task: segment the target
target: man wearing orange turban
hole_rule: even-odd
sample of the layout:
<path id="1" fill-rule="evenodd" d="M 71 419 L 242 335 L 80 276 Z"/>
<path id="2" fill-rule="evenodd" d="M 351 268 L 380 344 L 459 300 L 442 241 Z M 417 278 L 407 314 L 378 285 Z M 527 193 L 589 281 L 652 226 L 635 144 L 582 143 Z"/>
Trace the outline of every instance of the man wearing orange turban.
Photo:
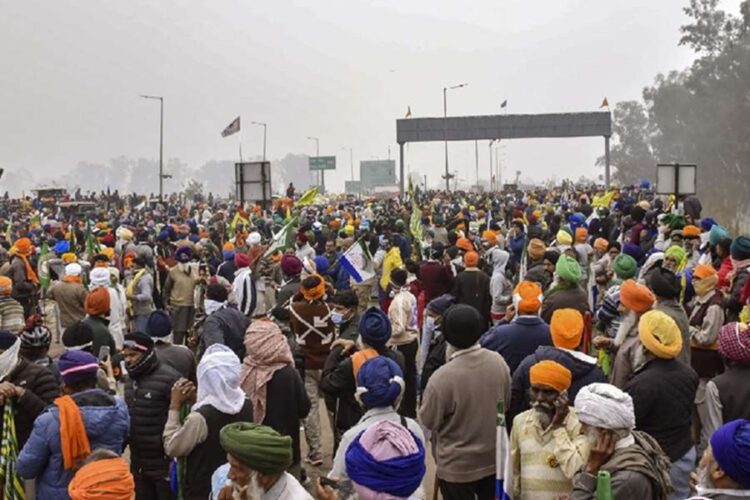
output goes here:
<path id="1" fill-rule="evenodd" d="M 567 392 L 572 380 L 572 373 L 560 363 L 545 359 L 533 365 L 529 372 L 531 408 L 514 418 L 511 434 L 511 462 L 513 466 L 513 498 L 566 498 L 572 492 L 572 479 L 585 462 L 587 445 L 585 436 L 581 434 L 581 425 L 569 403 Z"/>
<path id="2" fill-rule="evenodd" d="M 24 237 L 16 241 L 10 252 L 12 256 L 9 269 L 4 273 L 12 280 L 13 284 L 11 296 L 23 306 L 24 310 L 24 316 L 28 317 L 31 313 L 35 305 L 36 288 L 40 282 L 38 277 L 28 258 L 34 253 L 34 248 L 29 239 Z"/>
<path id="3" fill-rule="evenodd" d="M 135 490 L 135 485 L 133 477 L 130 471 L 130 465 L 120 457 L 114 456 L 110 457 L 108 452 L 105 458 L 91 461 L 78 470 L 68 486 L 68 490 L 71 500 L 132 500 Z M 104 454 L 103 450 L 99 450 L 94 453 Z"/>
<path id="4" fill-rule="evenodd" d="M 100 287 L 93 290 L 88 294 L 85 300 L 85 310 L 88 316 L 82 321 L 90 326 L 93 332 L 93 343 L 91 352 L 98 357 L 101 347 L 108 346 L 111 354 L 117 353 L 116 346 L 113 338 L 109 331 L 108 320 L 111 304 L 109 290 L 105 287 Z"/>

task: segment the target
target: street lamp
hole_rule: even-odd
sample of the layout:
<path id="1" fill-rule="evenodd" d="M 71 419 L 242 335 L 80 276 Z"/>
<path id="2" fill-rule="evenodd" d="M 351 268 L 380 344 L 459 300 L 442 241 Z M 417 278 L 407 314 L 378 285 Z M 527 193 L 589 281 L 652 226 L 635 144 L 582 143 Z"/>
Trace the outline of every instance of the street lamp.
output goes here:
<path id="1" fill-rule="evenodd" d="M 447 133 L 447 90 L 451 90 L 466 87 L 469 83 L 462 83 L 460 84 L 443 88 L 444 114 L 444 137 L 445 159 L 445 171 L 446 191 L 450 191 L 450 187 L 449 183 L 451 176 L 449 172 L 448 150 Z"/>
<path id="2" fill-rule="evenodd" d="M 266 143 L 267 129 L 267 125 L 266 123 L 251 121 L 250 123 L 254 125 L 262 126 L 264 135 L 263 142 L 263 162 L 267 161 L 266 160 Z"/>
<path id="3" fill-rule="evenodd" d="M 354 181 L 354 174 L 353 155 L 353 149 L 344 147 L 342 150 L 348 150 L 350 154 L 350 162 L 351 176 L 351 180 Z"/>
<path id="4" fill-rule="evenodd" d="M 163 181 L 165 177 L 163 173 L 163 122 L 164 100 L 162 96 L 139 95 L 145 99 L 160 100 L 160 147 L 159 170 L 159 201 L 163 203 Z"/>
<path id="5" fill-rule="evenodd" d="M 324 178 L 324 171 L 319 169 L 318 173 L 319 183 L 323 191 L 325 191 Z M 315 137 L 308 136 L 307 139 L 311 140 L 316 142 L 316 157 L 319 157 L 319 138 Z"/>

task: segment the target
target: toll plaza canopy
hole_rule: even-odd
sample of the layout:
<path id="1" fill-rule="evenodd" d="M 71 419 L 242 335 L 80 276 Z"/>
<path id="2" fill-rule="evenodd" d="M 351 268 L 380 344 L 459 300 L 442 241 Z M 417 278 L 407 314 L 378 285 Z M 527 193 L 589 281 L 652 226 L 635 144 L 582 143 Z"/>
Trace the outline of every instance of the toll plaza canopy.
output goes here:
<path id="1" fill-rule="evenodd" d="M 396 120 L 397 139 L 400 149 L 400 184 L 402 195 L 404 190 L 404 144 L 414 142 L 461 141 L 536 138 L 605 137 L 605 184 L 609 186 L 609 139 L 611 135 L 611 112 L 595 112 L 507 115 L 497 115 L 450 117 L 405 118 Z"/>

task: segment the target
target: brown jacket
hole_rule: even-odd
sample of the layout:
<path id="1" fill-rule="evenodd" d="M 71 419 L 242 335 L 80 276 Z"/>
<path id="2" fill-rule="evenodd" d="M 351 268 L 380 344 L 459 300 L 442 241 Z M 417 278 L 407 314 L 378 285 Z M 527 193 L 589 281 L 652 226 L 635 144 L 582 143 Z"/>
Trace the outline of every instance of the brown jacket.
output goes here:
<path id="1" fill-rule="evenodd" d="M 578 287 L 570 289 L 561 289 L 549 295 L 545 295 L 540 314 L 541 318 L 548 324 L 551 322 L 551 318 L 555 310 L 567 308 L 571 308 L 579 311 L 583 315 L 590 310 L 588 304 L 588 295 L 582 288 Z"/>
<path id="2" fill-rule="evenodd" d="M 85 300 L 88 293 L 81 283 L 56 282 L 49 289 L 47 293 L 47 298 L 53 300 L 57 303 L 59 311 L 61 327 L 65 329 L 79 321 L 83 320 L 86 315 L 85 308 Z"/>
<path id="3" fill-rule="evenodd" d="M 327 357 L 330 351 L 330 347 L 335 339 L 335 326 L 331 318 L 331 309 L 325 302 L 318 300 L 311 302 L 300 298 L 299 300 L 293 300 L 290 307 L 290 323 L 305 362 L 305 370 L 318 370 L 323 368 Z"/>

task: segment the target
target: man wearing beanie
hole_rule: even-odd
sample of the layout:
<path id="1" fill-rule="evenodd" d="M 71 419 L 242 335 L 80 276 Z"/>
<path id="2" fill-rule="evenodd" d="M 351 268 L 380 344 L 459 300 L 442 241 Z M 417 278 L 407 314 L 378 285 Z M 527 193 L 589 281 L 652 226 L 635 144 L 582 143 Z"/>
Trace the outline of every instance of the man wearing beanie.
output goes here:
<path id="1" fill-rule="evenodd" d="M 406 386 L 400 411 L 403 415 L 412 418 L 416 418 L 417 392 L 417 370 L 416 359 L 418 348 L 417 312 L 417 300 L 406 285 L 407 271 L 403 269 L 396 269 L 391 274 L 391 287 L 394 295 L 387 312 L 392 329 L 388 345 L 400 352 L 404 358 L 404 378 Z"/>
<path id="2" fill-rule="evenodd" d="M 159 360 L 154 349 L 154 341 L 148 334 L 136 332 L 125 336 L 122 355 L 129 378 L 125 386 L 125 400 L 128 406 L 130 415 L 130 439 L 129 439 L 131 471 L 135 480 L 136 494 L 139 498 L 171 499 L 169 480 L 170 459 L 165 455 L 162 435 L 168 414 L 171 388 L 181 376 L 176 370 Z"/>
<path id="3" fill-rule="evenodd" d="M 568 369 L 553 361 L 545 360 L 534 364 L 529 371 L 531 409 L 525 411 L 514 418 L 510 439 L 510 455 L 513 471 L 513 498 L 524 499 L 564 498 L 572 489 L 572 478 L 583 464 L 587 451 L 586 440 L 581 431 L 581 427 L 574 410 L 570 408 L 567 392 L 573 377 Z"/>
<path id="4" fill-rule="evenodd" d="M 179 345 L 184 343 L 186 333 L 192 328 L 195 312 L 195 305 L 194 292 L 199 279 L 197 266 L 191 265 L 192 253 L 190 247 L 185 246 L 177 249 L 175 256 L 177 263 L 169 272 L 163 290 L 162 299 L 172 319 L 174 343 Z"/>
<path id="5" fill-rule="evenodd" d="M 649 434 L 657 441 L 672 463 L 670 474 L 674 492 L 671 498 L 681 499 L 689 496 L 688 478 L 696 459 L 696 451 L 693 445 L 691 431 L 693 405 L 698 384 L 698 375 L 687 365 L 676 359 L 682 349 L 682 339 L 679 329 L 674 321 L 662 311 L 654 310 L 646 313 L 639 320 L 638 333 L 641 344 L 636 353 L 635 370 L 625 389 L 633 398 L 636 420 L 636 428 Z"/>
<path id="6" fill-rule="evenodd" d="M 269 427 L 253 423 L 239 422 L 224 426 L 221 430 L 219 436 L 220 443 L 227 456 L 228 463 L 216 469 L 212 477 L 212 498 L 223 499 L 279 499 L 312 500 L 311 496 L 299 482 L 292 475 L 285 471 L 292 462 L 292 447 L 291 438 L 281 435 Z"/>
<path id="7" fill-rule="evenodd" d="M 186 378 L 195 384 L 196 378 L 196 361 L 192 351 L 186 345 L 176 345 L 171 342 L 172 324 L 169 314 L 166 311 L 158 310 L 151 313 L 147 325 L 147 334 L 154 340 L 154 348 L 159 359 L 163 363 L 170 366 L 179 373 L 181 377 Z"/>
<path id="8" fill-rule="evenodd" d="M 299 294 L 293 299 L 290 307 L 291 319 L 291 327 L 304 360 L 305 378 L 305 388 L 312 405 L 310 413 L 305 420 L 305 433 L 310 449 L 307 460 L 316 467 L 322 463 L 322 458 L 320 446 L 320 422 L 318 408 L 320 396 L 320 384 L 322 372 L 332 344 L 335 339 L 335 326 L 332 320 L 332 311 L 330 306 L 323 300 L 326 294 L 326 282 L 318 275 L 310 275 L 302 281 Z"/>
<path id="9" fill-rule="evenodd" d="M 508 365 L 512 375 L 521 361 L 531 354 L 540 346 L 548 346 L 552 345 L 549 326 L 539 318 L 539 313 L 543 300 L 542 289 L 538 284 L 527 281 L 521 281 L 514 291 L 513 300 L 515 314 L 509 323 L 493 327 L 480 338 L 480 345 L 501 355 Z"/>
<path id="10" fill-rule="evenodd" d="M 127 442 L 130 421 L 127 406 L 123 400 L 96 388 L 99 365 L 96 357 L 84 351 L 69 351 L 62 354 L 58 362 L 63 382 L 63 391 L 65 396 L 58 398 L 37 417 L 31 435 L 19 454 L 16 464 L 16 471 L 23 479 L 36 479 L 36 498 L 69 499 L 68 486 L 77 468 L 92 450 L 104 448 L 121 455 Z"/>
<path id="11" fill-rule="evenodd" d="M 550 327 L 552 346 L 542 345 L 520 363 L 512 378 L 511 404 L 509 408 L 507 421 L 510 425 L 517 415 L 530 408 L 529 395 L 529 372 L 532 366 L 541 361 L 548 360 L 553 361 L 563 366 L 570 371 L 572 377 L 570 386 L 567 390 L 570 404 L 574 404 L 579 390 L 591 383 L 605 382 L 606 378 L 602 370 L 597 365 L 597 359 L 579 351 L 584 328 L 584 321 L 579 311 L 572 309 L 555 310 Z"/>
<path id="12" fill-rule="evenodd" d="M 420 413 L 421 421 L 426 428 L 432 431 L 435 441 L 434 453 L 440 490 L 446 500 L 476 496 L 481 499 L 493 498 L 495 489 L 496 441 L 496 424 L 498 404 L 508 405 L 510 401 L 510 373 L 507 365 L 501 356 L 478 345 L 481 334 L 482 318 L 473 307 L 463 305 L 455 305 L 445 314 L 443 334 L 448 344 L 446 355 L 448 361 L 432 375 L 424 391 Z M 481 380 L 493 381 L 491 383 L 476 383 Z"/>
<path id="13" fill-rule="evenodd" d="M 276 297 L 276 305 L 272 310 L 272 315 L 286 326 L 290 320 L 289 306 L 294 296 L 298 294 L 301 284 L 301 279 L 302 263 L 295 255 L 283 255 L 279 265 L 282 276 L 281 286 Z"/>
<path id="14" fill-rule="evenodd" d="M 73 324 L 83 319 L 86 314 L 85 307 L 85 303 L 87 292 L 81 281 L 81 277 L 82 267 L 77 263 L 72 263 L 65 266 L 65 274 L 60 281 L 53 283 L 46 292 L 46 298 L 56 301 L 59 311 L 61 326 L 63 330 Z"/>
<path id="15" fill-rule="evenodd" d="M 359 422 L 345 433 L 342 438 L 333 460 L 333 465 L 328 477 L 338 481 L 348 480 L 345 464 L 345 458 L 351 445 L 361 433 L 378 422 L 385 421 L 399 423 L 413 433 L 424 446 L 425 440 L 421 426 L 414 420 L 400 415 L 396 411 L 404 391 L 405 383 L 402 376 L 402 370 L 396 362 L 384 356 L 377 356 L 365 362 L 360 369 L 357 375 L 357 386 L 356 397 L 365 411 Z"/>
<path id="16" fill-rule="evenodd" d="M 654 269 L 646 275 L 646 284 L 653 292 L 657 299 L 654 308 L 655 309 L 663 312 L 675 321 L 680 331 L 682 339 L 682 349 L 678 357 L 680 361 L 689 365 L 690 363 L 690 333 L 689 320 L 684 308 L 680 302 L 680 296 L 682 289 L 680 278 L 670 271 L 662 267 Z"/>
<path id="17" fill-rule="evenodd" d="M 24 326 L 24 313 L 23 306 L 17 301 L 11 297 L 11 293 L 13 285 L 12 280 L 5 276 L 0 276 L 0 330 L 5 330 L 13 332 L 19 331 Z"/>
<path id="18" fill-rule="evenodd" d="M 722 499 L 747 498 L 750 494 L 750 421 L 743 419 L 738 419 L 727 423 L 717 429 L 711 437 L 710 446 L 702 457 L 695 474 L 697 480 L 695 486 L 697 498 Z"/>
<path id="19" fill-rule="evenodd" d="M 491 323 L 490 312 L 493 301 L 490 291 L 490 277 L 483 271 L 478 268 L 479 262 L 479 253 L 473 252 L 467 252 L 464 256 L 464 261 L 465 269 L 456 276 L 452 294 L 456 297 L 456 303 L 469 305 L 475 308 L 485 320 L 484 326 L 485 330 Z"/>
<path id="20" fill-rule="evenodd" d="M 324 366 L 320 382 L 321 391 L 326 394 L 328 410 L 333 413 L 334 433 L 334 443 L 337 448 L 342 435 L 349 429 L 358 423 L 363 414 L 362 407 L 355 397 L 357 386 L 357 375 L 362 366 L 367 360 L 380 356 L 390 358 L 403 372 L 404 358 L 399 351 L 388 348 L 387 344 L 392 334 L 391 324 L 387 316 L 379 308 L 373 307 L 366 310 L 359 319 L 359 346 L 352 341 L 337 340 L 334 344 Z"/>
<path id="21" fill-rule="evenodd" d="M 555 273 L 557 282 L 551 287 L 545 295 L 545 299 L 540 312 L 541 317 L 548 325 L 553 314 L 556 309 L 572 308 L 578 310 L 583 314 L 590 312 L 587 293 L 580 285 L 582 277 L 581 267 L 577 260 L 565 254 L 560 256 L 555 267 Z"/>
<path id="22" fill-rule="evenodd" d="M 728 290 L 728 295 L 725 301 L 725 305 L 727 312 L 727 322 L 733 322 L 738 320 L 740 312 L 745 305 L 741 300 L 741 293 L 749 276 L 750 266 L 750 237 L 746 236 L 740 236 L 733 240 L 730 247 L 730 255 L 733 268 L 727 276 L 729 284 Z"/>
<path id="23" fill-rule="evenodd" d="M 109 346 L 111 356 L 117 352 L 115 343 L 109 331 L 107 318 L 110 310 L 110 296 L 108 290 L 103 288 L 96 288 L 86 296 L 85 308 L 87 315 L 83 322 L 90 327 L 93 333 L 93 337 L 92 354 L 98 356 L 102 347 Z"/>

